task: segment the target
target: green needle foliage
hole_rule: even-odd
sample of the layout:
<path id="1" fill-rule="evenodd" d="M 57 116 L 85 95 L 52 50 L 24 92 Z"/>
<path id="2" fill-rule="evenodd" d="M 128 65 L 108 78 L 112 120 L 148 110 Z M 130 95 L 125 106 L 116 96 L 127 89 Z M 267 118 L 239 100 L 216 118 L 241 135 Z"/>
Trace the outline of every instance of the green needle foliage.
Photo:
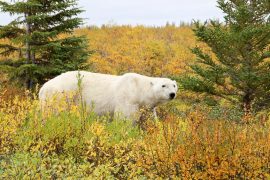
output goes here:
<path id="1" fill-rule="evenodd" d="M 225 15 L 225 24 L 215 20 L 202 24 L 196 21 L 194 31 L 198 40 L 208 45 L 211 50 L 210 53 L 197 46 L 191 50 L 196 56 L 196 62 L 190 66 L 193 72 L 192 74 L 185 77 L 181 80 L 184 88 L 192 91 L 223 98 L 243 109 L 246 115 L 248 114 L 269 108 L 270 104 L 270 40 L 270 0 L 218 0 L 218 6 Z"/>
<path id="2" fill-rule="evenodd" d="M 5 61 L 0 62 L 0 69 L 4 70 L 10 74 L 11 79 L 25 85 L 26 88 L 31 88 L 37 83 L 41 84 L 48 79 L 66 71 L 72 70 L 83 69 L 87 68 L 86 62 L 89 54 L 87 50 L 87 39 L 83 36 L 77 37 L 71 34 L 75 28 L 78 28 L 82 23 L 82 19 L 76 16 L 83 11 L 77 7 L 77 0 L 28 0 L 26 1 L 13 1 L 9 3 L 5 1 L 0 1 L 0 11 L 10 13 L 10 15 L 16 15 L 17 18 L 5 26 L 0 26 L 0 39 L 8 39 L 7 44 L 0 44 L 0 56 L 4 56 L 7 57 Z"/>

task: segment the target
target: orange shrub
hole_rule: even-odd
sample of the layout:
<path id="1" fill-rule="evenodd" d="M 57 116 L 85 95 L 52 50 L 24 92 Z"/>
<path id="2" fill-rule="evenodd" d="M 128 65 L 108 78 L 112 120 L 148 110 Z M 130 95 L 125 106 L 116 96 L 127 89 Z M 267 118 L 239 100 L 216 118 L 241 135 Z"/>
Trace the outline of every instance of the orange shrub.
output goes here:
<path id="1" fill-rule="evenodd" d="M 145 151 L 141 153 L 137 163 L 138 166 L 143 167 L 147 176 L 152 177 L 195 179 L 262 179 L 269 178 L 270 174 L 270 149 L 269 140 L 270 142 L 269 122 L 262 127 L 260 123 L 246 124 L 239 124 L 223 120 L 212 120 L 206 119 L 205 113 L 196 111 L 189 114 L 186 120 L 178 117 L 169 116 L 162 122 L 157 123 L 155 126 L 148 129 L 148 133 L 145 138 Z"/>

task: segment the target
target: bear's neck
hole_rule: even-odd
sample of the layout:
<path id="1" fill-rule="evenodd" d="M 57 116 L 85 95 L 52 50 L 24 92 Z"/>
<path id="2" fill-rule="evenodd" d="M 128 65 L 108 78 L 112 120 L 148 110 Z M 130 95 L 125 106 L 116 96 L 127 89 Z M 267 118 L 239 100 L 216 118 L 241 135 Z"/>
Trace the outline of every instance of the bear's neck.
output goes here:
<path id="1" fill-rule="evenodd" d="M 148 106 L 152 108 L 158 105 L 158 101 L 156 101 L 152 95 L 152 97 L 148 96 L 150 97 L 145 97 L 145 99 L 141 99 L 143 100 L 139 103 L 141 106 Z"/>
<path id="2" fill-rule="evenodd" d="M 141 95 L 140 97 L 141 97 L 139 102 L 140 106 L 148 106 L 152 108 L 158 105 L 159 102 L 158 101 L 154 94 L 153 89 L 152 90 L 151 86 L 147 87 L 146 87 L 138 93 L 142 94 Z"/>

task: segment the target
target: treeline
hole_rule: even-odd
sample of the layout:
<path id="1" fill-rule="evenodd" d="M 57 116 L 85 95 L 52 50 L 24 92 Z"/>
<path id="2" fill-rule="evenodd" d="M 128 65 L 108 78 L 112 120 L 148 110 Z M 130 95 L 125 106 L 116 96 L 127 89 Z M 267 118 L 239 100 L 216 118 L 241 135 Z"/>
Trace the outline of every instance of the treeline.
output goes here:
<path id="1" fill-rule="evenodd" d="M 191 26 L 180 26 L 168 25 L 164 27 L 150 27 L 138 26 L 134 27 L 128 26 L 106 26 L 98 27 L 93 26 L 89 27 L 82 27 L 75 30 L 73 35 L 78 36 L 85 36 L 88 41 L 87 47 L 90 54 L 86 61 L 89 66 L 87 70 L 95 72 L 115 74 L 122 74 L 126 72 L 134 72 L 152 76 L 177 76 L 187 71 L 186 65 L 191 62 L 195 56 L 191 53 L 190 48 L 194 47 L 197 43 Z M 0 60 L 5 62 L 19 57 L 19 52 L 14 52 L 7 57 L 1 56 Z M 70 35 L 67 34 L 62 34 L 57 37 L 61 39 Z M 8 43 L 9 40 L 5 39 L 0 41 L 2 43 Z"/>

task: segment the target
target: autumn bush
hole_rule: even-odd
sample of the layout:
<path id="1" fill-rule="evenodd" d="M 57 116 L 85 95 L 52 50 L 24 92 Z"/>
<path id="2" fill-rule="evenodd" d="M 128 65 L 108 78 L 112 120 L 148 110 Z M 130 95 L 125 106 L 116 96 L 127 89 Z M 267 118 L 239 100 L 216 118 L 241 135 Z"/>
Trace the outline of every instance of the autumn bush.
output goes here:
<path id="1" fill-rule="evenodd" d="M 166 105 L 158 110 L 160 116 L 159 120 L 148 119 L 144 130 L 132 125 L 130 121 L 118 119 L 109 122 L 107 117 L 98 117 L 90 112 L 83 115 L 81 111 L 77 106 L 71 107 L 70 111 L 61 110 L 57 113 L 53 113 L 45 117 L 42 116 L 37 100 L 14 98 L 13 102 L 7 102 L 0 108 L 0 126 L 1 130 L 0 139 L 0 179 L 13 178 L 25 179 L 42 178 L 65 178 L 76 179 L 80 178 L 133 179 L 181 178 L 186 179 L 258 179 L 268 178 L 270 173 L 270 128 L 270 119 L 257 119 L 251 123 L 240 122 L 224 119 L 225 115 L 215 119 L 209 116 L 211 109 L 196 108 L 188 111 L 180 103 L 176 102 Z"/>
<path id="2" fill-rule="evenodd" d="M 85 35 L 89 40 L 89 50 L 93 53 L 88 61 L 91 66 L 91 70 L 96 72 L 114 74 L 122 74 L 126 72 L 134 72 L 152 76 L 169 76 L 178 75 L 186 71 L 185 66 L 194 56 L 190 51 L 191 47 L 195 46 L 196 40 L 191 26 L 187 25 L 179 26 L 169 25 L 162 27 L 150 27 L 138 26 L 134 27 L 130 26 L 121 26 L 105 25 L 100 28 L 98 27 L 92 26 L 85 28 L 77 29 L 74 34 L 81 35 Z"/>

